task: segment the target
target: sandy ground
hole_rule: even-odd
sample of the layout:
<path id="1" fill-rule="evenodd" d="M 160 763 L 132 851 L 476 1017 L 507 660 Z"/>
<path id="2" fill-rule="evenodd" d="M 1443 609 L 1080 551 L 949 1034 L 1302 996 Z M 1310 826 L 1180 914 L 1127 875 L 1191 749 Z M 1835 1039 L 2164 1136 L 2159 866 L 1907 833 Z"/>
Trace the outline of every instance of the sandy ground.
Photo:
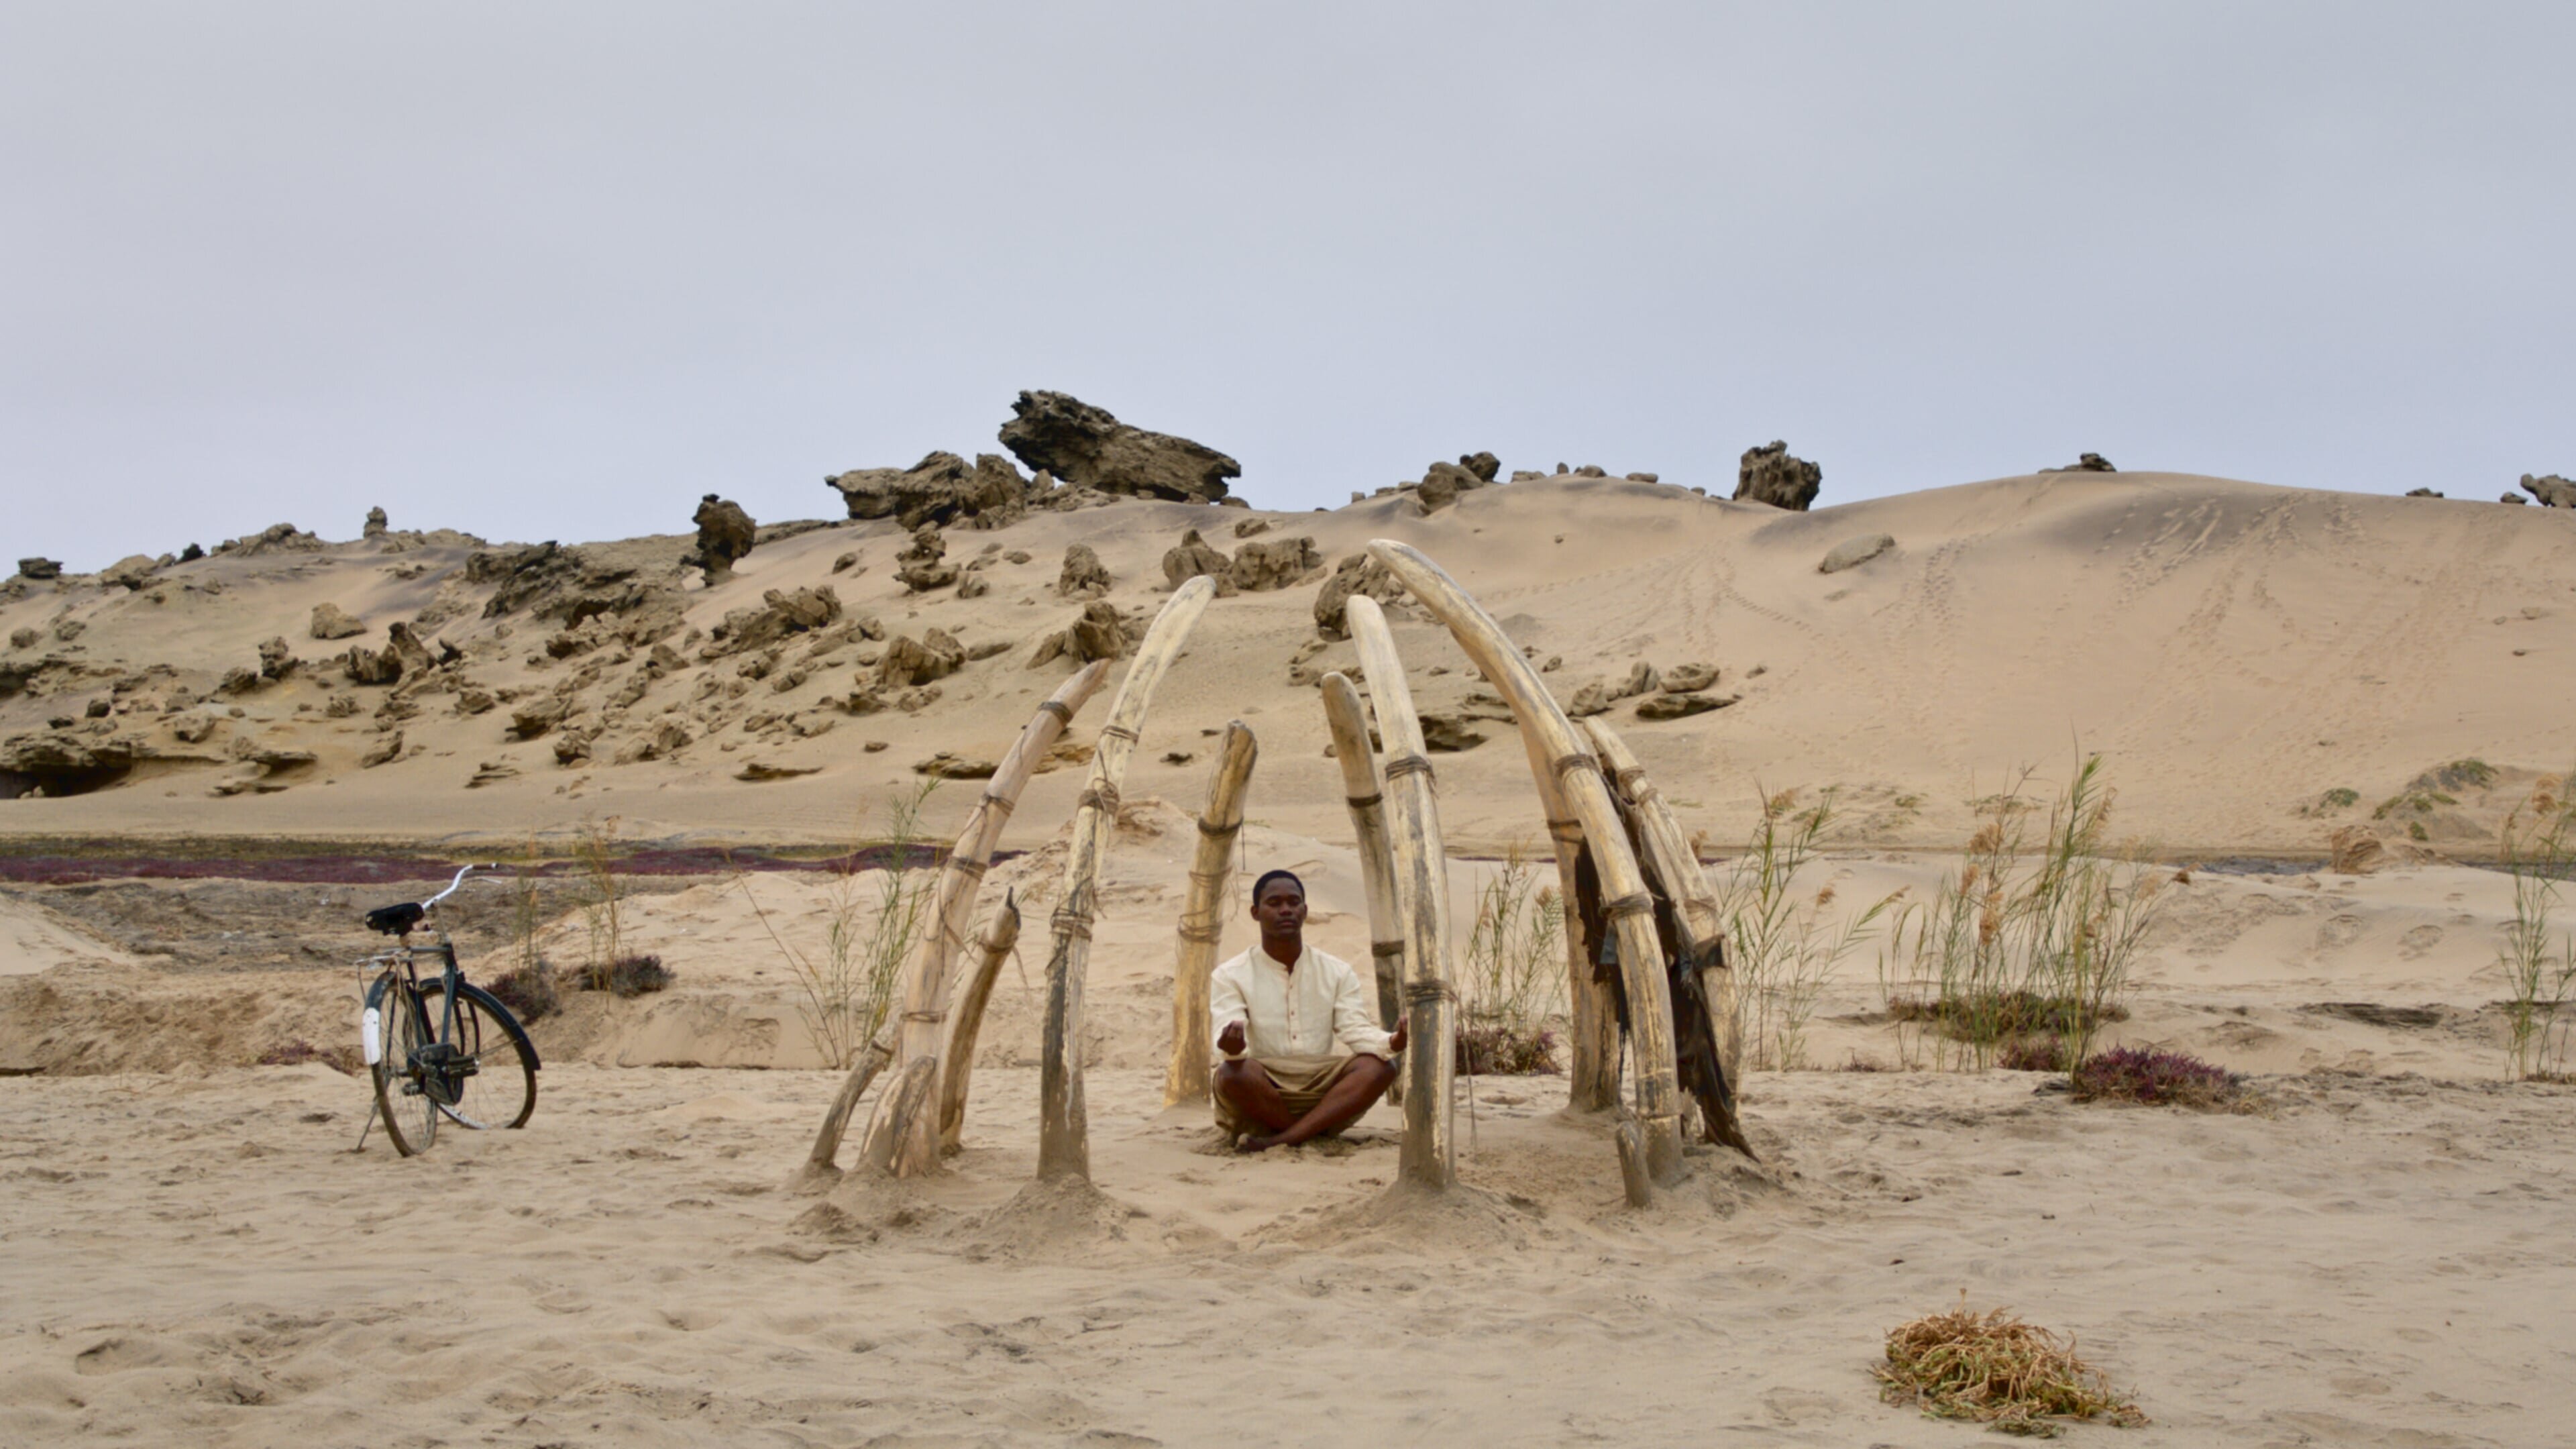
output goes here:
<path id="1" fill-rule="evenodd" d="M 0 596 L 0 735 L 138 744 L 145 762 L 104 790 L 0 799 L 0 990 L 0 1443 L 1308 1444 L 1389 1435 L 1426 1441 L 1954 1445 L 1976 1432 L 1880 1404 L 1866 1371 L 1889 1327 L 1968 1298 L 2074 1334 L 2156 1421 L 2121 1444 L 2532 1445 L 2567 1437 L 2571 1088 L 2506 1083 L 2495 958 L 2509 878 L 2483 867 L 2505 814 L 2576 757 L 2576 521 L 2558 512 L 2125 473 L 2013 478 L 1793 515 L 1635 481 L 1552 479 L 1480 491 L 1427 518 L 1400 496 L 1309 516 L 1128 502 L 949 536 L 992 587 L 981 599 L 902 593 L 891 524 L 840 525 L 766 543 L 719 589 L 688 583 L 677 668 L 617 644 L 571 648 L 526 615 L 486 616 L 458 536 L 219 556 L 163 570 L 135 592 L 75 579 Z M 662 956 L 673 986 L 633 1002 L 578 991 L 534 1032 L 549 1064 L 532 1126 L 400 1161 L 379 1137 L 354 1153 L 366 1093 L 330 1067 L 251 1064 L 352 1043 L 363 907 L 426 894 L 402 854 L 561 853 L 585 829 L 652 846 L 843 845 L 865 838 L 933 750 L 997 754 L 1065 670 L 1023 661 L 1081 607 L 1052 589 L 1068 544 L 1097 547 L 1132 618 L 1160 606 L 1162 553 L 1192 526 L 1231 550 L 1234 524 L 1315 538 L 1325 566 L 1381 535 L 1418 543 L 1480 596 L 1565 696 L 1638 663 L 1716 665 L 1729 707 L 1666 723 L 1610 715 L 1715 859 L 1743 841 L 1765 795 L 1834 801 L 1840 823 L 1794 890 L 1821 934 L 1877 901 L 1922 902 L 1999 792 L 2046 800 L 2079 750 L 2106 753 L 2118 835 L 2163 893 L 2112 1041 L 2171 1045 L 2253 1075 L 2263 1108 L 2230 1116 L 2077 1106 L 2026 1074 L 1934 1072 L 1945 1052 L 1885 1009 L 1923 985 L 1881 934 L 1846 958 L 1798 1030 L 1757 1029 L 1756 1052 L 1811 1069 L 1753 1073 L 1744 1116 L 1766 1166 L 1699 1154 L 1691 1184 L 1642 1213 L 1623 1207 L 1605 1123 L 1564 1116 L 1561 1079 L 1481 1079 L 1461 1101 L 1464 1190 L 1436 1205 L 1391 1198 L 1393 1112 L 1346 1145 L 1254 1161 L 1211 1154 L 1200 1114 L 1159 1111 L 1177 912 L 1212 735 L 1241 718 L 1261 737 L 1241 863 L 1306 875 L 1319 945 L 1365 960 L 1366 910 L 1310 673 L 1350 663 L 1348 643 L 1311 650 L 1316 578 L 1215 603 L 1149 716 L 1101 891 L 1084 1041 L 1099 1197 L 1022 1193 L 1033 1168 L 1039 974 L 1078 767 L 1036 779 L 984 884 L 984 911 L 1012 891 L 1032 926 L 992 1002 L 964 1156 L 924 1184 L 787 1188 L 834 1086 L 805 1024 L 791 958 L 872 917 L 877 876 L 803 872 L 662 876 L 620 902 L 619 948 Z M 786 640 L 757 674 L 702 641 L 765 590 L 830 582 L 855 617 L 1005 648 L 953 674 L 919 711 L 842 709 L 874 648 L 853 636 Z M 1485 743 L 1437 762 L 1460 923 L 1509 846 L 1541 836 L 1523 750 L 1488 710 Z M 322 601 L 385 624 L 423 617 L 461 659 L 414 693 L 351 686 L 303 625 Z M 1475 714 L 1480 683 L 1445 633 L 1399 604 L 1394 623 L 1422 707 Z M 231 878 L 52 880 L 37 855 L 259 857 Z M 567 766 L 497 706 L 562 690 L 602 749 Z M 597 922 L 557 877 L 534 944 L 562 966 L 598 950 Z M 498 971 L 510 905 L 499 888 L 459 902 L 470 972 Z M 361 876 L 269 868 L 321 841 L 390 850 Z M 306 660 L 282 681 L 213 694 L 273 634 Z M 2373 874 L 2327 870 L 2328 837 L 2357 829 L 2386 846 Z M 1895 546 L 1859 569 L 1820 574 L 1827 549 L 1883 531 Z M 667 582 L 684 538 L 603 551 Z M 974 789 L 933 796 L 930 833 L 945 838 Z M 686 742 L 613 764 L 648 734 Z"/>
<path id="2" fill-rule="evenodd" d="M 988 1071 L 959 1169 L 918 1188 L 799 1197 L 781 1188 L 832 1086 L 825 1073 L 551 1068 L 527 1131 L 447 1141 L 421 1160 L 351 1149 L 366 1110 L 359 1084 L 320 1067 L 9 1081 L 0 1099 L 0 1441 L 166 1444 L 1305 1444 L 1384 1436 L 1449 1443 L 1963 1444 L 1974 1431 L 1880 1404 L 1866 1370 L 1887 1327 L 1968 1296 L 2073 1333 L 2156 1420 L 2142 1431 L 2076 1430 L 2133 1445 L 2527 1445 L 2556 1441 L 2575 1405 L 2576 1281 L 2566 1260 L 2576 1092 L 2333 1074 L 2266 1079 L 2267 1112 L 2224 1116 L 2080 1106 L 2032 1092 L 2032 1077 L 1804 1073 L 1754 1078 L 1749 1098 L 1766 1174 L 1698 1156 L 1692 1185 L 1644 1214 L 1620 1205 L 1600 1124 L 1563 1117 L 1555 1081 L 1483 1080 L 1459 1203 L 1448 1211 L 1381 1202 L 1395 1153 L 1383 1140 L 1259 1160 L 1204 1155 L 1198 1116 L 1158 1113 L 1150 1072 L 1094 1076 L 1095 1169 L 1106 1211 L 1013 1208 L 1033 1162 L 1034 1072 Z"/>

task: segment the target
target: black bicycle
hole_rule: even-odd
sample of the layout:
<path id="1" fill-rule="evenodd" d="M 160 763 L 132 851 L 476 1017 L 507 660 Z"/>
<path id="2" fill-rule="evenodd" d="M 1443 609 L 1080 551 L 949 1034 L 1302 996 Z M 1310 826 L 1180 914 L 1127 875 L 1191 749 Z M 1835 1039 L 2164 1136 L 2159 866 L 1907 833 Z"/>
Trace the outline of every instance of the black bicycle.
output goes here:
<path id="1" fill-rule="evenodd" d="M 521 1128 L 533 1112 L 539 1058 L 523 1027 L 500 1001 L 464 979 L 447 932 L 432 926 L 430 943 L 417 945 L 410 938 L 440 902 L 457 892 L 472 871 L 498 867 L 469 865 L 462 868 L 447 889 L 425 901 L 400 903 L 370 910 L 363 919 L 370 929 L 398 938 L 395 947 L 361 961 L 359 970 L 375 973 L 363 996 L 362 1049 L 373 1079 L 375 1109 L 400 1155 L 424 1153 L 434 1143 L 442 1119 L 473 1130 Z M 424 958 L 438 968 L 425 978 L 419 969 Z"/>

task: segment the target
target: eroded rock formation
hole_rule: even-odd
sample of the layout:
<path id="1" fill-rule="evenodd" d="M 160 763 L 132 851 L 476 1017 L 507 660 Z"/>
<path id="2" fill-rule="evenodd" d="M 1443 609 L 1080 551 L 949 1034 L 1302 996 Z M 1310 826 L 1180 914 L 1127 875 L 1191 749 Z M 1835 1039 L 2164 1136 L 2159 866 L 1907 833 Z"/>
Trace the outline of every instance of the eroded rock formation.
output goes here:
<path id="1" fill-rule="evenodd" d="M 843 495 L 850 519 L 894 518 L 905 528 L 964 521 L 977 528 L 996 528 L 1025 515 L 1034 490 L 1007 458 L 993 454 L 980 454 L 972 465 L 953 453 L 934 451 L 909 468 L 858 469 L 829 477 L 824 481 Z"/>
<path id="2" fill-rule="evenodd" d="M 757 533 L 756 522 L 737 504 L 711 493 L 704 495 L 692 518 L 697 530 L 695 553 L 686 561 L 703 569 L 708 585 L 719 585 L 731 577 L 734 564 L 754 549 Z"/>
<path id="3" fill-rule="evenodd" d="M 2557 475 L 2522 475 L 2519 486 L 2544 506 L 2555 508 L 2576 509 L 2576 482 Z"/>
<path id="4" fill-rule="evenodd" d="M 1794 511 L 1807 511 L 1812 506 L 1821 488 L 1821 467 L 1788 454 L 1785 442 L 1777 440 L 1748 450 L 1740 458 L 1738 485 L 1733 496 L 1735 500 L 1763 503 Z"/>
<path id="5" fill-rule="evenodd" d="M 1179 501 L 1214 502 L 1228 494 L 1227 480 L 1241 476 L 1241 467 L 1234 459 L 1189 439 L 1148 431 L 1122 423 L 1107 411 L 1054 391 L 1023 391 L 1013 405 L 1014 418 L 1000 428 L 999 441 L 1028 468 L 1049 473 L 1073 487 Z"/>

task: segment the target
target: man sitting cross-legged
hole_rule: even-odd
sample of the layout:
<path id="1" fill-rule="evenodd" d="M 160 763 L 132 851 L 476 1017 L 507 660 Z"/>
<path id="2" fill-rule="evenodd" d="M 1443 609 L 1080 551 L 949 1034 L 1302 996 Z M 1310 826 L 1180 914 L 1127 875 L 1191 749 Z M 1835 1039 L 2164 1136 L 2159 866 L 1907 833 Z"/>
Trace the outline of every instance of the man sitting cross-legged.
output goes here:
<path id="1" fill-rule="evenodd" d="M 1216 967 L 1211 980 L 1211 1016 L 1217 1047 L 1226 1057 L 1213 1076 L 1216 1122 L 1247 1150 L 1257 1151 L 1337 1133 L 1357 1121 L 1396 1079 L 1391 1059 L 1406 1043 L 1406 1024 L 1400 1020 L 1391 1034 L 1380 1029 L 1357 974 L 1347 962 L 1304 945 L 1301 933 L 1308 909 L 1301 880 L 1285 870 L 1271 870 L 1256 880 L 1252 913 L 1262 932 L 1261 945 Z"/>

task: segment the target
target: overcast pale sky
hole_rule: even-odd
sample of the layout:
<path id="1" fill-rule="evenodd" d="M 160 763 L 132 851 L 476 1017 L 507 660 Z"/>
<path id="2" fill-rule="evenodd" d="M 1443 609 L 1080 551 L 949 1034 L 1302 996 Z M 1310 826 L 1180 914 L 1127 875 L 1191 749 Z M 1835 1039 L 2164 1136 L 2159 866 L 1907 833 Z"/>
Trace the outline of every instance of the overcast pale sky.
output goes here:
<path id="1" fill-rule="evenodd" d="M 50 554 L 81 568 L 291 522 L 346 538 L 375 503 L 397 524 L 534 540 L 682 530 L 699 493 L 720 490 L 765 520 L 837 514 L 825 473 L 989 450 L 1018 389 L 1054 388 L 1232 453 L 1260 506 L 1329 505 L 1476 448 L 1519 468 L 1588 463 L 1731 491 L 1737 454 L 1775 436 L 1823 466 L 1825 503 L 2026 471 L 2096 449 L 2120 463 L 2310 486 L 2493 498 L 2525 471 L 2576 473 L 2576 5 L 2549 4 L 1064 5 L 0 2 L 0 554 Z"/>

